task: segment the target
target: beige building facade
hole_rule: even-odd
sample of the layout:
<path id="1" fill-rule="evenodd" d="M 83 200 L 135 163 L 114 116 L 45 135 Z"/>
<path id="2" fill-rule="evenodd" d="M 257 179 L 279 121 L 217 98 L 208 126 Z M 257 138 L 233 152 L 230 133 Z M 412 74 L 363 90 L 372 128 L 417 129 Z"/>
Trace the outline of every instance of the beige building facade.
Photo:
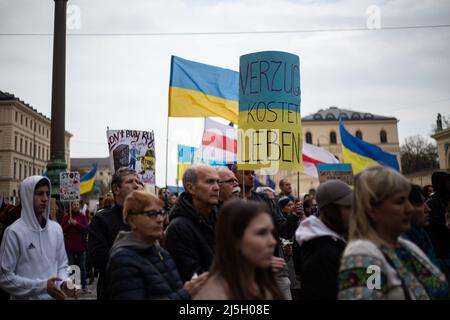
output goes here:
<path id="1" fill-rule="evenodd" d="M 6 93 L 0 91 L 0 196 L 4 198 L 15 199 L 18 195 L 20 182 L 27 177 L 33 175 L 39 175 L 45 172 L 47 163 L 50 158 L 50 137 L 51 123 L 50 119 L 39 112 L 13 95 Z M 66 131 L 65 136 L 65 159 L 69 167 L 70 153 L 70 139 L 72 135 Z"/>
<path id="2" fill-rule="evenodd" d="M 396 155 L 400 165 L 400 152 L 397 123 L 399 122 L 397 118 L 377 115 L 370 113 L 366 113 L 334 107 L 330 107 L 326 109 L 322 109 L 315 113 L 302 118 L 302 125 L 303 141 L 324 148 L 337 157 L 341 164 L 343 159 L 342 155 L 340 134 L 339 129 L 339 113 L 343 114 L 342 115 L 344 127 L 353 135 L 357 136 L 370 143 L 378 146 L 385 151 Z M 288 178 L 291 183 L 294 190 L 294 195 L 297 195 L 297 188 L 300 188 L 299 193 L 314 193 L 319 184 L 319 180 L 301 173 L 297 179 L 297 173 L 287 172 L 281 172 L 275 176 L 275 182 L 277 182 L 277 188 L 280 180 L 284 177 Z"/>
<path id="3" fill-rule="evenodd" d="M 439 130 L 438 132 L 431 136 L 437 141 L 437 143 L 440 169 L 445 170 L 450 170 L 450 128 L 446 128 L 446 129 Z"/>

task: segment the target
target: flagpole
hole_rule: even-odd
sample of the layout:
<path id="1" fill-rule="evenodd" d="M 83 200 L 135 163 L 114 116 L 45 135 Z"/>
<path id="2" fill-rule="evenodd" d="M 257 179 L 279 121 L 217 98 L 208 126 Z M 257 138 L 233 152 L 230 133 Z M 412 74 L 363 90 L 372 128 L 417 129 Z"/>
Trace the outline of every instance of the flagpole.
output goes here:
<path id="1" fill-rule="evenodd" d="M 300 198 L 300 173 L 298 170 L 297 175 L 297 198 L 301 199 Z"/>
<path id="2" fill-rule="evenodd" d="M 168 115 L 167 119 L 167 123 L 166 142 L 166 160 L 165 177 L 165 186 L 167 189 L 168 172 L 168 148 L 169 138 L 168 140 L 169 134 L 169 121 L 170 117 Z"/>
<path id="3" fill-rule="evenodd" d="M 243 192 L 243 199 L 246 199 L 245 184 L 245 170 L 242 170 L 242 176 Z"/>

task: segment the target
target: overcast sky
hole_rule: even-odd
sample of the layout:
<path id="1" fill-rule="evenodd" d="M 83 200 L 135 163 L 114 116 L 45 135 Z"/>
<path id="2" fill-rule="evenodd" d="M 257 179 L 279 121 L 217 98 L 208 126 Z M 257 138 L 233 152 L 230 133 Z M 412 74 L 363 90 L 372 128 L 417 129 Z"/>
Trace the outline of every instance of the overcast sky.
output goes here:
<path id="1" fill-rule="evenodd" d="M 322 108 L 333 106 L 394 117 L 400 120 L 398 126 L 400 140 L 417 133 L 428 137 L 438 112 L 450 115 L 450 27 L 413 29 L 261 34 L 117 36 L 67 36 L 66 100 L 66 129 L 72 133 L 71 157 L 107 157 L 106 128 L 119 129 L 154 130 L 156 138 L 157 184 L 164 184 L 168 88 L 171 55 L 218 66 L 238 70 L 239 58 L 243 54 L 267 50 L 286 51 L 300 56 L 302 98 L 301 115 L 308 115 Z M 70 33 L 102 34 L 107 33 L 127 33 L 246 32 L 265 31 L 367 28 L 367 20 L 376 26 L 378 8 L 380 27 L 436 25 L 450 24 L 450 1 L 410 0 L 375 1 L 355 0 L 331 1 L 203 0 L 69 0 Z M 54 0 L 0 0 L 0 90 L 12 93 L 47 116 L 51 115 L 52 36 L 44 35 L 53 33 Z M 176 144 L 181 143 L 195 146 L 200 143 L 203 124 L 202 119 L 170 119 L 168 184 L 174 184 L 176 172 Z M 3 35 L 12 33 L 43 34 L 39 35 Z"/>

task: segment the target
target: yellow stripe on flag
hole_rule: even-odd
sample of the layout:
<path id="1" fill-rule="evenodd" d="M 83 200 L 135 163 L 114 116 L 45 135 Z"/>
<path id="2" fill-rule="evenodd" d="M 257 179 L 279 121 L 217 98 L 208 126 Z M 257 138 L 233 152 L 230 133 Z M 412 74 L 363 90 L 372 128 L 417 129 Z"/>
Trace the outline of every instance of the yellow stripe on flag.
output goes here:
<path id="1" fill-rule="evenodd" d="M 204 93 L 198 91 L 176 87 L 169 87 L 169 117 L 221 117 L 235 123 L 238 121 L 238 102 L 204 94 Z"/>
<path id="2" fill-rule="evenodd" d="M 182 180 L 183 175 L 188 168 L 193 164 L 189 163 L 178 163 L 177 166 L 177 180 Z"/>
<path id="3" fill-rule="evenodd" d="M 86 181 L 80 182 L 80 195 L 90 192 L 93 188 L 94 182 L 95 179 L 91 179 Z"/>
<path id="4" fill-rule="evenodd" d="M 344 163 L 348 163 L 352 164 L 353 173 L 355 174 L 363 170 L 370 165 L 371 165 L 378 162 L 372 159 L 355 153 L 344 147 L 346 146 L 342 145 L 342 150 Z"/>

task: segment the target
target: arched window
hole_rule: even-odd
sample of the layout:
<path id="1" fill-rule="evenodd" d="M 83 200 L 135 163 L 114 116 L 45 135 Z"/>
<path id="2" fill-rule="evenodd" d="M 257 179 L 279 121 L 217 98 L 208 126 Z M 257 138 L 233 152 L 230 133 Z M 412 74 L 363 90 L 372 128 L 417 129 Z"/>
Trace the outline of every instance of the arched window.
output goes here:
<path id="1" fill-rule="evenodd" d="M 307 132 L 305 136 L 306 143 L 312 144 L 312 134 L 309 132 Z"/>
<path id="2" fill-rule="evenodd" d="M 355 136 L 356 134 L 356 138 L 357 137 L 362 140 L 363 140 L 363 136 L 361 131 L 359 130 L 357 130 Z"/>
<path id="3" fill-rule="evenodd" d="M 385 130 L 381 130 L 380 133 L 380 142 L 383 143 L 387 143 L 387 134 Z"/>
<path id="4" fill-rule="evenodd" d="M 335 144 L 337 143 L 336 134 L 334 131 L 331 131 L 329 135 L 330 139 L 330 144 Z"/>

